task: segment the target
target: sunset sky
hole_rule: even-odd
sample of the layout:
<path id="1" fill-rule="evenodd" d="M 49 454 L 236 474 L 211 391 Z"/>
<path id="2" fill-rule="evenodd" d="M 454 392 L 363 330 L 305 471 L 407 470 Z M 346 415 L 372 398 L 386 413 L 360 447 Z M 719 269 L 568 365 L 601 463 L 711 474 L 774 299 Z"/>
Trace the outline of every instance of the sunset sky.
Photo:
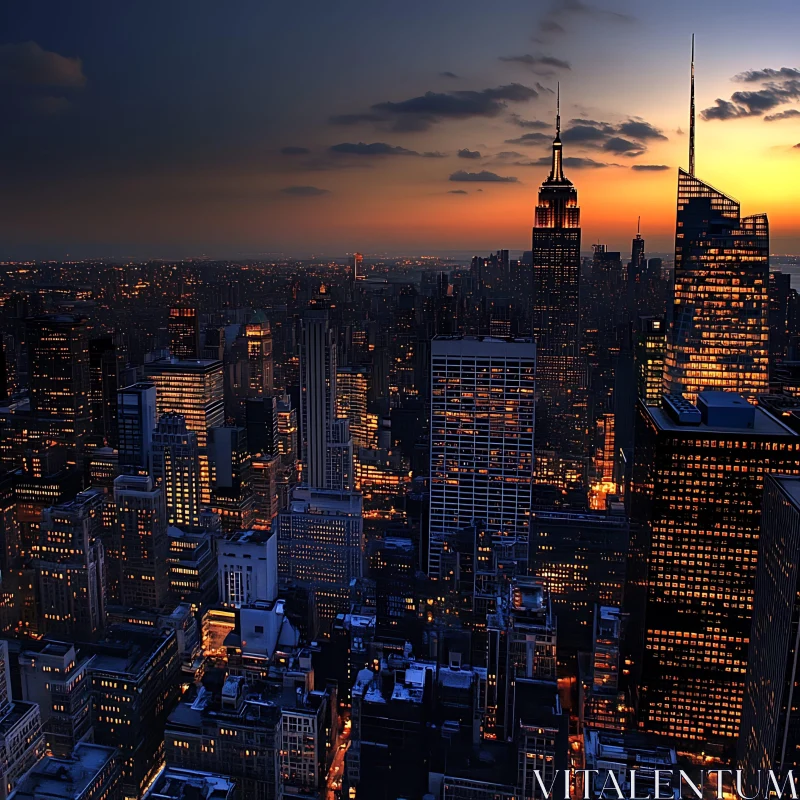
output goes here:
<path id="1" fill-rule="evenodd" d="M 697 175 L 741 201 L 743 213 L 768 212 L 774 253 L 800 253 L 800 6 L 797 0 L 673 0 L 669 3 L 573 0 L 443 0 L 304 2 L 190 0 L 64 3 L 31 1 L 4 4 L 0 19 L 0 258 L 241 256 L 267 254 L 411 253 L 528 248 L 537 188 L 544 176 L 554 124 L 556 83 L 560 81 L 565 172 L 578 188 L 586 250 L 596 240 L 627 250 L 639 214 L 649 251 L 672 249 L 677 166 L 687 165 L 690 34 L 696 33 Z"/>

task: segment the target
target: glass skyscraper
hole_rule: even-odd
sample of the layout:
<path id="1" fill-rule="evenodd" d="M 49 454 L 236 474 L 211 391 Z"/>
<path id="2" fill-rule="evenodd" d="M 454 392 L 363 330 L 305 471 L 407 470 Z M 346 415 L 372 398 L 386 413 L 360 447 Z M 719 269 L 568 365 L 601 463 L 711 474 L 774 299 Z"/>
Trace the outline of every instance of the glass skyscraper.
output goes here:
<path id="1" fill-rule="evenodd" d="M 671 328 L 665 366 L 665 390 L 672 394 L 682 394 L 692 403 L 703 389 L 734 391 L 750 399 L 768 391 L 769 326 L 768 322 L 769 250 L 768 222 L 765 213 L 741 219 L 739 203 L 679 168 L 674 293 Z"/>

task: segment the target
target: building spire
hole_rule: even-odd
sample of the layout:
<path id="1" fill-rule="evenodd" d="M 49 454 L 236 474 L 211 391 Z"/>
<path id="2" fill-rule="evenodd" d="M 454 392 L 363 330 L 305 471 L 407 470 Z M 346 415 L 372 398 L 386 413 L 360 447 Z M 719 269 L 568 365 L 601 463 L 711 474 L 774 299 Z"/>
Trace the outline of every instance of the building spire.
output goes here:
<path id="1" fill-rule="evenodd" d="M 694 58 L 694 34 L 692 34 L 691 65 L 690 92 L 690 109 L 689 132 L 689 175 L 695 176 L 695 81 Z"/>
<path id="2" fill-rule="evenodd" d="M 640 236 L 640 224 L 641 218 L 640 214 L 637 218 L 637 237 Z"/>
<path id="3" fill-rule="evenodd" d="M 553 141 L 552 167 L 548 180 L 550 182 L 562 183 L 566 181 L 563 174 L 562 155 L 562 144 L 560 138 L 560 82 L 557 86 L 557 103 L 556 126 L 556 134 Z"/>

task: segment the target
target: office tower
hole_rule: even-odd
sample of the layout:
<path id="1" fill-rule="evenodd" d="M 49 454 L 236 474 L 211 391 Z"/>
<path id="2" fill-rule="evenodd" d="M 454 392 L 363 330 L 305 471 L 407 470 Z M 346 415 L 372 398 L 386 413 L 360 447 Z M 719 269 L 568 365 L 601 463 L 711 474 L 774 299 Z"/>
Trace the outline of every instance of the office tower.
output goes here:
<path id="1" fill-rule="evenodd" d="M 76 651 L 74 644 L 52 641 L 39 648 L 23 649 L 19 656 L 20 677 L 23 699 L 39 706 L 46 748 L 57 757 L 68 758 L 79 743 L 90 735 L 92 726 L 89 669 L 92 656 Z"/>
<path id="2" fill-rule="evenodd" d="M 245 337 L 247 348 L 247 356 L 249 367 L 249 375 L 248 396 L 272 395 L 273 387 L 273 341 L 269 322 L 266 318 L 263 311 L 258 311 L 251 322 L 245 325 Z"/>
<path id="3" fill-rule="evenodd" d="M 504 340 L 479 337 L 435 337 L 431 346 L 432 376 L 430 475 L 430 541 L 427 565 L 429 578 L 439 578 L 442 547 L 447 534 L 480 519 L 497 539 L 517 543 L 527 550 L 533 465 L 536 350 L 531 339 Z"/>
<path id="4" fill-rule="evenodd" d="M 12 689 L 11 682 L 8 643 L 4 640 L 0 640 L 0 717 L 4 717 L 12 701 Z"/>
<path id="5" fill-rule="evenodd" d="M 643 316 L 639 318 L 639 328 L 636 336 L 634 348 L 634 356 L 637 390 L 637 397 L 643 399 L 647 405 L 659 405 L 663 391 L 663 374 L 667 340 L 666 326 L 663 318 Z"/>
<path id="6" fill-rule="evenodd" d="M 352 258 L 353 270 L 353 280 L 358 281 L 363 279 L 366 277 L 363 273 L 363 255 L 360 253 L 354 253 Z"/>
<path id="7" fill-rule="evenodd" d="M 361 366 L 339 366 L 337 370 L 336 391 L 336 415 L 340 418 L 344 418 L 348 420 L 354 448 L 367 448 L 372 446 L 367 432 L 367 413 L 369 382 L 368 368 Z"/>
<path id="8" fill-rule="evenodd" d="M 592 659 L 590 673 L 587 677 L 588 686 L 585 690 L 585 699 L 581 710 L 584 725 L 593 728 L 616 730 L 624 730 L 627 726 L 628 720 L 627 716 L 628 704 L 621 686 L 621 678 L 623 667 L 621 652 L 621 643 L 625 618 L 618 607 L 608 606 L 594 606 Z"/>
<path id="9" fill-rule="evenodd" d="M 248 450 L 252 454 L 278 455 L 279 450 L 278 413 L 278 397 L 255 397 L 246 399 L 245 406 L 245 420 Z"/>
<path id="10" fill-rule="evenodd" d="M 37 704 L 23 701 L 11 702 L 0 714 L 0 776 L 0 800 L 6 800 L 26 773 L 34 766 L 45 753 L 44 742 L 41 727 L 40 712 Z"/>
<path id="11" fill-rule="evenodd" d="M 791 278 L 790 274 L 777 271 L 770 271 L 768 292 L 769 298 L 769 324 L 770 376 L 775 365 L 787 358 L 789 345 Z"/>
<path id="12" fill-rule="evenodd" d="M 750 639 L 750 648 L 738 745 L 739 766 L 751 782 L 758 770 L 773 769 L 781 774 L 800 765 L 800 718 L 795 697 L 798 683 L 798 635 L 800 625 L 800 477 L 772 474 L 765 479 Z"/>
<path id="13" fill-rule="evenodd" d="M 226 346 L 226 341 L 225 328 L 210 327 L 205 329 L 204 334 L 204 344 L 202 354 L 202 359 L 207 360 L 224 361 Z"/>
<path id="14" fill-rule="evenodd" d="M 352 580 L 363 575 L 363 532 L 362 499 L 360 494 L 299 487 L 293 493 L 289 506 L 280 512 L 273 523 L 278 534 L 278 558 L 280 577 L 294 580 L 300 585 L 313 591 L 319 618 L 328 623 L 349 608 L 349 588 Z"/>
<path id="15" fill-rule="evenodd" d="M 169 590 L 168 564 L 169 544 L 167 529 L 166 508 L 163 487 L 155 486 L 150 476 L 123 476 L 114 480 L 114 497 L 117 517 L 116 530 L 117 550 L 121 564 L 121 600 L 123 604 L 148 608 L 159 608 L 166 602 Z"/>
<path id="16" fill-rule="evenodd" d="M 585 454 L 586 418 L 586 384 L 585 369 L 581 356 L 580 291 L 580 211 L 575 187 L 563 174 L 562 147 L 560 136 L 560 115 L 557 114 L 550 175 L 540 187 L 532 238 L 532 289 L 531 298 L 532 330 L 537 352 L 537 390 L 544 412 L 537 435 L 537 448 L 555 452 L 560 458 L 581 459 Z"/>
<path id="17" fill-rule="evenodd" d="M 335 334 L 329 323 L 327 311 L 311 311 L 303 318 L 301 357 L 301 428 L 304 483 L 314 489 L 352 490 L 353 470 L 347 459 L 352 459 L 352 441 L 348 444 L 349 434 L 346 420 L 338 421 L 336 413 L 337 379 L 337 356 Z"/>
<path id="18" fill-rule="evenodd" d="M 201 496 L 201 485 L 200 464 L 196 433 L 187 429 L 185 417 L 172 411 L 161 416 L 152 436 L 152 475 L 156 485 L 161 485 L 165 496 L 167 518 L 168 524 L 183 527 L 196 527 L 199 523 Z"/>
<path id="19" fill-rule="evenodd" d="M 220 515 L 223 530 L 234 531 L 247 530 L 252 527 L 254 520 L 254 500 L 251 485 L 252 461 L 248 451 L 245 428 L 239 427 L 211 427 L 208 432 L 208 456 L 211 493 L 210 504 L 211 510 Z"/>
<path id="20" fill-rule="evenodd" d="M 122 474 L 149 474 L 152 468 L 152 436 L 156 425 L 157 413 L 157 387 L 151 382 L 142 382 L 120 389 L 117 395 L 117 415 L 119 462 L 119 469 Z"/>
<path id="21" fill-rule="evenodd" d="M 692 403 L 702 390 L 734 391 L 752 400 L 768 390 L 769 352 L 769 264 L 769 233 L 766 213 L 741 219 L 739 203 L 697 178 L 694 173 L 694 134 L 690 138 L 690 170 L 679 169 L 674 284 L 674 299 L 665 367 L 665 392 L 682 395 Z M 692 82 L 692 109 L 694 103 Z"/>
<path id="22" fill-rule="evenodd" d="M 79 742 L 72 751 L 63 755 L 47 755 L 32 768 L 18 783 L 14 792 L 14 800 L 43 800 L 69 797 L 73 800 L 121 800 L 121 760 L 116 747 Z"/>
<path id="23" fill-rule="evenodd" d="M 279 509 L 279 479 L 282 468 L 280 456 L 257 455 L 252 457 L 251 470 L 251 486 L 253 494 L 254 510 L 254 518 L 253 527 L 257 530 L 269 530 L 273 520 Z"/>
<path id="24" fill-rule="evenodd" d="M 625 594 L 633 631 L 641 628 L 641 611 L 645 615 L 643 660 L 633 652 L 634 666 L 640 665 L 640 725 L 645 731 L 673 737 L 677 742 L 733 741 L 738 733 L 748 655 L 763 485 L 767 473 L 800 473 L 800 437 L 789 427 L 735 393 L 700 392 L 697 408 L 680 397 L 665 396 L 663 408 L 647 406 L 640 400 L 637 415 L 636 453 L 633 478 L 631 562 Z"/>
<path id="25" fill-rule="evenodd" d="M 171 526 L 168 530 L 170 540 L 169 567 L 170 595 L 179 600 L 189 602 L 193 610 L 197 611 L 201 606 L 206 608 L 216 603 L 218 598 L 217 564 L 214 538 L 210 532 L 187 533 Z"/>
<path id="26" fill-rule="evenodd" d="M 206 447 L 208 428 L 222 425 L 224 421 L 224 397 L 223 366 L 221 362 L 208 360 L 184 361 L 172 359 L 159 359 L 145 365 L 145 377 L 156 385 L 157 411 L 159 415 L 172 411 L 183 415 L 186 420 L 187 429 L 197 434 L 198 445 L 201 449 Z"/>
<path id="27" fill-rule="evenodd" d="M 176 632 L 167 628 L 122 624 L 109 629 L 104 639 L 96 645 L 85 645 L 84 650 L 94 656 L 89 667 L 92 695 L 92 719 L 95 742 L 115 743 L 123 763 L 123 798 L 138 798 L 160 770 L 164 753 L 164 732 L 168 715 L 179 693 L 179 660 Z"/>
<path id="28" fill-rule="evenodd" d="M 92 639 L 98 636 L 105 626 L 106 601 L 105 570 L 105 551 L 101 540 L 104 491 L 91 488 L 77 495 L 74 500 L 46 509 L 43 515 L 40 538 L 35 560 L 39 590 L 40 633 L 79 639 Z"/>
<path id="29" fill-rule="evenodd" d="M 278 451 L 282 457 L 286 466 L 293 465 L 297 461 L 299 453 L 298 446 L 298 429 L 297 410 L 291 406 L 291 398 L 285 394 L 277 398 Z"/>
<path id="30" fill-rule="evenodd" d="M 580 652 L 590 652 L 592 648 L 592 633 L 596 606 L 621 606 L 624 598 L 626 569 L 630 535 L 630 523 L 621 507 L 616 513 L 566 509 L 534 510 L 531 521 L 529 571 L 547 586 L 554 613 L 558 620 L 559 659 L 562 664 L 569 662 L 574 666 Z"/>
<path id="31" fill-rule="evenodd" d="M 170 308 L 168 327 L 170 343 L 170 356 L 179 360 L 194 360 L 199 358 L 200 341 L 198 312 L 196 308 L 187 306 L 174 306 Z"/>
<path id="32" fill-rule="evenodd" d="M 90 412 L 94 433 L 102 437 L 110 447 L 117 447 L 117 396 L 121 365 L 121 349 L 115 336 L 103 336 L 89 341 L 89 392 Z"/>
<path id="33" fill-rule="evenodd" d="M 73 452 L 81 450 L 83 442 L 91 427 L 89 396 L 89 349 L 87 325 L 85 318 L 64 314 L 36 316 L 26 321 L 28 357 L 30 408 L 49 439 L 63 444 Z"/>
<path id="34" fill-rule="evenodd" d="M 217 555 L 219 590 L 220 601 L 223 605 L 238 608 L 261 601 L 270 602 L 278 597 L 278 537 L 274 533 L 249 531 L 226 534 L 217 540 Z"/>

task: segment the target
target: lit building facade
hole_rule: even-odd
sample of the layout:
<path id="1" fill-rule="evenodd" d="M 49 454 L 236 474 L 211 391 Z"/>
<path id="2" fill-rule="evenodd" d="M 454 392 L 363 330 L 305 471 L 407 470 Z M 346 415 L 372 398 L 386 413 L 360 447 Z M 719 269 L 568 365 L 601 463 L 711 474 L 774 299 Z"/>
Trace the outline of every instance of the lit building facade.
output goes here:
<path id="1" fill-rule="evenodd" d="M 667 327 L 665 321 L 658 317 L 643 316 L 639 318 L 639 329 L 637 333 L 634 348 L 634 360 L 636 377 L 637 397 L 644 399 L 647 405 L 659 406 L 663 392 L 663 377 L 667 338 Z"/>
<path id="2" fill-rule="evenodd" d="M 165 496 L 167 520 L 170 525 L 189 527 L 196 527 L 199 523 L 201 496 L 201 481 L 199 453 L 196 433 L 187 429 L 185 418 L 179 414 L 171 412 L 162 415 L 152 435 L 152 474 L 156 483 L 162 487 Z"/>
<path id="3" fill-rule="evenodd" d="M 191 360 L 199 358 L 200 340 L 198 309 L 188 306 L 174 306 L 170 308 L 169 315 L 168 329 L 170 342 L 170 356 L 182 360 Z"/>
<path id="4" fill-rule="evenodd" d="M 354 448 L 366 448 L 371 446 L 369 438 L 367 425 L 368 381 L 368 371 L 366 367 L 340 366 L 337 369 L 336 394 L 336 412 L 338 417 L 345 418 L 349 421 L 349 428 L 352 436 Z"/>
<path id="5" fill-rule="evenodd" d="M 428 562 L 428 577 L 439 578 L 442 548 L 448 534 L 478 519 L 484 520 L 487 530 L 501 539 L 514 540 L 527 545 L 534 460 L 535 375 L 536 363 L 535 344 L 529 339 L 497 339 L 486 337 L 455 336 L 433 338 L 431 345 L 431 382 L 430 539 Z"/>
<path id="6" fill-rule="evenodd" d="M 663 408 L 649 407 L 639 400 L 633 477 L 631 566 L 625 597 L 633 628 L 640 628 L 644 611 L 643 659 L 634 644 L 634 670 L 640 686 L 640 728 L 684 743 L 731 742 L 738 734 L 748 656 L 764 480 L 768 473 L 800 473 L 800 437 L 776 418 L 733 393 L 702 392 L 696 407 L 680 397 L 665 396 Z"/>
<path id="7" fill-rule="evenodd" d="M 118 460 L 120 472 L 127 474 L 148 474 L 152 467 L 152 437 L 157 418 L 156 391 L 155 383 L 142 382 L 121 389 L 117 395 L 117 419 L 119 443 L 118 448 L 119 455 Z"/>
<path id="8" fill-rule="evenodd" d="M 769 234 L 766 214 L 740 218 L 739 203 L 679 168 L 673 309 L 665 366 L 664 391 L 682 395 L 692 403 L 702 390 L 734 391 L 752 400 L 768 391 L 769 341 L 769 264 Z"/>

